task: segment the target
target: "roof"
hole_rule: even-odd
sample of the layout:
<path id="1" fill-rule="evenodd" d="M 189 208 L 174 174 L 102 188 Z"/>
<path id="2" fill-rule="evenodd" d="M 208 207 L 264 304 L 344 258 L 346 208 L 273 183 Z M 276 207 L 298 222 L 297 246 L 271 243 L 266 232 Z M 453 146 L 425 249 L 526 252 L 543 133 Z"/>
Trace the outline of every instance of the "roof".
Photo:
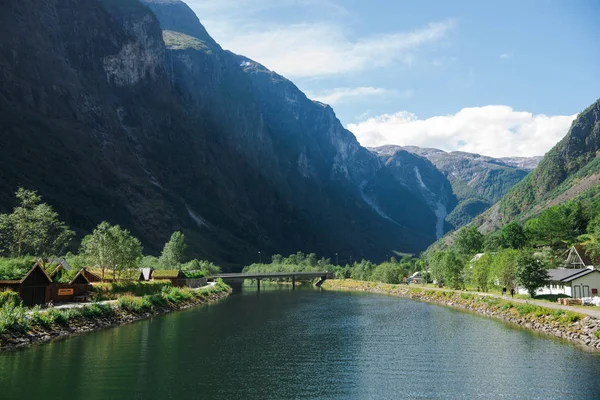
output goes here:
<path id="1" fill-rule="evenodd" d="M 550 281 L 559 282 L 568 282 L 586 275 L 590 273 L 597 272 L 596 270 L 589 268 L 584 268 L 580 269 L 549 269 L 548 272 L 550 276 Z"/>
<path id="2" fill-rule="evenodd" d="M 50 263 L 54 263 L 55 262 L 63 266 L 63 268 L 67 270 L 71 270 L 72 268 L 65 259 L 56 258 L 54 259 L 50 258 L 49 261 Z"/>
<path id="3" fill-rule="evenodd" d="M 90 282 L 85 273 L 86 272 L 85 269 L 82 269 L 77 272 L 77 273 L 69 283 L 70 284 L 74 284 L 75 281 L 80 277 L 81 277 L 89 284 Z"/>
<path id="4" fill-rule="evenodd" d="M 478 261 L 481 257 L 485 255 L 485 253 L 479 253 L 474 255 L 470 262 L 474 262 Z"/>
<path id="5" fill-rule="evenodd" d="M 597 265 L 600 264 L 600 260 L 598 258 L 594 259 L 593 259 L 586 253 L 586 249 L 587 250 L 585 245 L 573 245 L 570 254 L 574 251 L 575 251 L 585 266 Z"/>
<path id="6" fill-rule="evenodd" d="M 34 266 L 32 268 L 20 281 L 20 283 L 23 283 L 33 272 L 35 270 L 38 268 L 39 268 L 47 280 L 51 283 L 52 283 L 52 280 L 48 275 L 42 266 L 40 262 L 36 262 Z"/>
<path id="7" fill-rule="evenodd" d="M 180 278 L 181 276 L 181 271 L 179 270 L 154 270 L 152 273 L 152 279 L 173 279 Z"/>
<path id="8" fill-rule="evenodd" d="M 150 280 L 152 276 L 153 268 L 142 268 L 141 271 L 141 277 L 142 277 L 144 281 L 146 281 Z"/>

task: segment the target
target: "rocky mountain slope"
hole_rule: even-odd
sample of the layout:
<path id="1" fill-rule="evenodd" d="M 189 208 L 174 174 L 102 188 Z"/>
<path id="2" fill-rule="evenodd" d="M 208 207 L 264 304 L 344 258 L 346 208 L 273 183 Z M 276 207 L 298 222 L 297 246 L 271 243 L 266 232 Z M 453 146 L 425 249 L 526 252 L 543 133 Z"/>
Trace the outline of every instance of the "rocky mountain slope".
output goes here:
<path id="1" fill-rule="evenodd" d="M 257 260 L 258 250 L 265 254 L 305 251 L 328 256 L 379 259 L 393 252 L 417 252 L 440 236 L 440 214 L 433 205 L 451 196 L 447 186 L 438 190 L 432 182 L 440 178 L 419 160 L 403 154 L 393 168 L 386 168 L 386 162 L 359 145 L 354 136 L 342 127 L 331 107 L 310 100 L 291 82 L 253 61 L 223 50 L 209 35 L 188 6 L 178 0 L 90 0 L 83 2 L 72 0 L 10 0 L 0 5 L 0 23 L 4 29 L 0 42 L 0 154 L 0 212 L 12 207 L 12 194 L 19 185 L 37 190 L 81 236 L 103 220 L 123 225 L 143 240 L 148 253 L 157 252 L 174 229 L 186 232 L 192 255 L 233 266 Z M 398 178 L 398 170 L 419 168 L 421 180 L 433 194 L 428 198 L 412 184 L 403 184 Z"/>
<path id="2" fill-rule="evenodd" d="M 449 203 L 446 207 L 448 211 L 447 221 L 452 227 L 457 228 L 469 222 L 496 202 L 516 184 L 522 180 L 542 157 L 518 157 L 502 159 L 489 157 L 465 152 L 446 152 L 438 149 L 388 145 L 370 149 L 376 154 L 389 156 L 398 152 L 408 152 L 427 159 L 445 176 L 451 185 L 453 194 L 457 201 L 452 207 Z"/>
<path id="3" fill-rule="evenodd" d="M 600 99 L 578 115 L 567 134 L 561 141 L 546 154 L 533 171 L 517 184 L 499 201 L 479 216 L 474 219 L 473 224 L 483 232 L 492 232 L 515 220 L 522 222 L 538 215 L 548 208 L 573 200 L 584 200 L 586 204 L 591 204 L 600 197 L 600 127 Z M 449 234 L 429 247 L 429 250 L 442 248 L 451 243 L 453 239 L 453 234 Z"/>
<path id="4" fill-rule="evenodd" d="M 600 181 L 600 138 L 600 99 L 578 115 L 566 136 L 553 148 L 546 155 L 535 170 L 504 196 L 497 206 L 495 224 L 504 224 L 516 217 L 525 218 L 534 215 L 547 208 L 583 195 L 594 196 L 600 189 L 598 185 Z"/>

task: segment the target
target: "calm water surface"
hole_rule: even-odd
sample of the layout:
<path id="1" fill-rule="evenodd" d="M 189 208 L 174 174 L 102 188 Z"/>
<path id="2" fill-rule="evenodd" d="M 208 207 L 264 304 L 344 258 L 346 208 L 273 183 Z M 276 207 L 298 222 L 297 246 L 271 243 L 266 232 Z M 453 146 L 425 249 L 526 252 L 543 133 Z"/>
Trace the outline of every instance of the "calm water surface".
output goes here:
<path id="1" fill-rule="evenodd" d="M 17 352 L 0 355 L 0 399 L 362 399 L 432 398 L 437 399 L 583 399 L 600 398 L 600 357 L 580 350 L 570 345 L 513 328 L 503 323 L 437 306 L 399 298 L 312 290 L 263 290 L 258 295 L 253 287 L 243 290 L 216 304 Z"/>

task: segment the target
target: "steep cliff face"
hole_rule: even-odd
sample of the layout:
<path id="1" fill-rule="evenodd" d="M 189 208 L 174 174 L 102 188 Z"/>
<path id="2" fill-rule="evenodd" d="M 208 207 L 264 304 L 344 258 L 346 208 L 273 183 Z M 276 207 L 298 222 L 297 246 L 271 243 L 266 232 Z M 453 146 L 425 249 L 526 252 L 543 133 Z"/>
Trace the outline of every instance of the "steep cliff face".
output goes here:
<path id="1" fill-rule="evenodd" d="M 428 205 L 435 215 L 436 219 L 436 236 L 439 240 L 447 230 L 454 228 L 446 220 L 448 215 L 457 206 L 457 199 L 448 180 L 429 160 L 393 146 L 385 146 L 371 150 L 384 162 L 385 166 L 399 183 L 420 198 L 421 203 Z"/>
<path id="2" fill-rule="evenodd" d="M 0 21 L 6 34 L 0 38 L 0 111 L 2 143 L 0 159 L 3 210 L 11 208 L 12 194 L 19 185 L 38 190 L 81 235 L 89 231 L 102 220 L 123 224 L 143 240 L 147 251 L 158 252 L 171 230 L 182 229 L 189 233 L 194 254 L 232 263 L 244 253 L 251 254 L 246 236 L 262 234 L 252 213 L 253 204 L 238 193 L 267 185 L 230 147 L 217 128 L 200 115 L 187 112 L 184 102 L 173 86 L 166 67 L 165 48 L 160 27 L 152 11 L 136 1 L 91 0 L 86 2 L 49 0 L 42 3 L 34 1 L 11 1 L 1 5 Z M 230 246 L 235 246 L 236 252 L 229 251 Z"/>
<path id="3" fill-rule="evenodd" d="M 223 50 L 208 34 L 188 7 L 178 0 L 89 0 L 84 2 L 73 0 L 11 0 L 0 4 L 0 90 L 0 212 L 12 207 L 12 194 L 20 185 L 37 190 L 81 236 L 103 220 L 123 225 L 142 239 L 148 253 L 157 253 L 173 230 L 185 231 L 192 254 L 232 266 L 254 261 L 259 250 L 264 254 L 303 251 L 332 256 L 379 259 L 390 253 L 420 251 L 435 239 L 440 226 L 435 211 L 419 191 L 401 183 L 383 161 L 360 146 L 352 134 L 343 128 L 330 107 L 310 100 L 289 81 L 250 60 Z M 425 167 L 419 167 L 422 182 L 429 184 Z"/>
<path id="4" fill-rule="evenodd" d="M 326 252 L 332 248 L 355 256 L 370 256 L 391 250 L 415 251 L 435 238 L 436 215 L 411 192 L 398 185 L 376 157 L 360 146 L 355 137 L 343 127 L 329 106 L 308 99 L 293 83 L 252 60 L 223 50 L 208 36 L 197 19 L 195 27 L 190 25 L 192 10 L 178 1 L 147 0 L 161 23 L 167 48 L 167 64 L 171 62 L 174 79 L 203 111 L 221 124 L 241 155 L 248 160 L 276 186 L 281 197 L 289 207 L 289 211 L 275 220 L 290 222 L 279 230 L 285 238 L 299 234 L 300 248 L 311 248 Z"/>

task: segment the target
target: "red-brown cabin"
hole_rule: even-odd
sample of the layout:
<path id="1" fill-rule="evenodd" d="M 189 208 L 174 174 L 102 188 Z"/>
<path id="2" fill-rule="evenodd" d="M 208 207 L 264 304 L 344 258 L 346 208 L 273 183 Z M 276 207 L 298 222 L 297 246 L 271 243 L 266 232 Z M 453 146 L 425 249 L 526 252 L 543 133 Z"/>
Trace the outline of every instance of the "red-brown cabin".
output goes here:
<path id="1" fill-rule="evenodd" d="M 52 280 L 47 274 L 39 262 L 37 262 L 27 274 L 21 280 L 8 280 L 0 281 L 0 290 L 3 289 L 12 290 L 18 293 L 22 300 L 24 305 L 29 306 L 47 304 L 51 299 L 51 288 Z"/>

